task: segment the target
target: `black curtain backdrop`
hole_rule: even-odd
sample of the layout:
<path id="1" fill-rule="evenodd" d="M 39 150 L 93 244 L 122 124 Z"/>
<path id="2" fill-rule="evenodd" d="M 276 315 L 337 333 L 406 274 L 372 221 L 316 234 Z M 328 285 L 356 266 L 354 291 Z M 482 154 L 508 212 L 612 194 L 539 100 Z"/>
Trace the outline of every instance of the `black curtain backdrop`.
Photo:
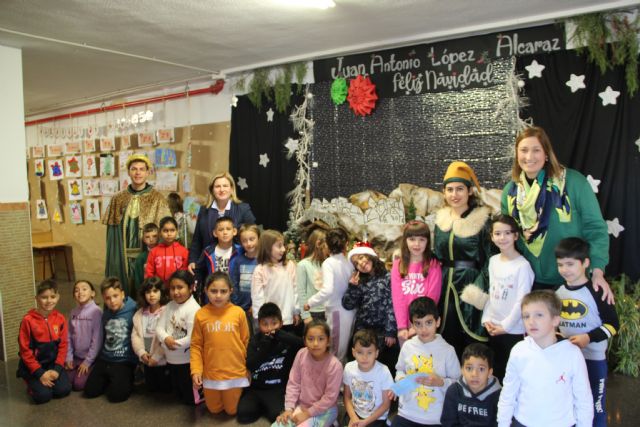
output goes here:
<path id="1" fill-rule="evenodd" d="M 522 118 L 531 117 L 536 125 L 543 127 L 549 135 L 559 160 L 565 165 L 601 181 L 597 195 L 605 220 L 617 218 L 624 229 L 617 238 L 610 234 L 610 261 L 606 274 L 614 277 L 624 272 L 634 280 L 640 279 L 640 142 L 640 96 L 639 92 L 632 98 L 628 95 L 624 69 L 618 66 L 602 75 L 594 64 L 588 62 L 586 56 L 579 55 L 574 51 L 564 51 L 559 53 L 521 57 L 517 62 L 517 69 L 525 78 L 525 96 L 529 98 L 530 106 L 521 113 Z M 586 88 L 573 93 L 566 84 L 571 74 L 584 75 Z M 616 105 L 603 105 L 599 93 L 605 91 L 607 86 L 620 93 Z M 527 79 L 528 73 L 525 68 L 534 60 L 545 66 L 541 78 Z"/>
<path id="2" fill-rule="evenodd" d="M 284 145 L 289 137 L 298 138 L 289 119 L 292 109 L 302 103 L 303 95 L 298 95 L 294 86 L 289 110 L 284 113 L 277 112 L 275 105 L 270 102 L 264 102 L 260 110 L 254 107 L 247 96 L 239 96 L 236 108 L 232 107 L 229 169 L 236 181 L 238 198 L 250 204 L 258 224 L 262 224 L 265 229 L 271 228 L 283 231 L 287 229 L 288 212 L 290 204 L 286 194 L 293 189 L 297 163 L 294 155 L 290 160 L 286 159 L 287 150 Z M 261 154 L 267 154 L 269 161 L 266 168 L 259 164 Z M 245 178 L 248 187 L 243 190 L 238 184 L 239 178 Z M 267 121 L 267 112 L 271 108 L 274 112 L 272 121 Z"/>

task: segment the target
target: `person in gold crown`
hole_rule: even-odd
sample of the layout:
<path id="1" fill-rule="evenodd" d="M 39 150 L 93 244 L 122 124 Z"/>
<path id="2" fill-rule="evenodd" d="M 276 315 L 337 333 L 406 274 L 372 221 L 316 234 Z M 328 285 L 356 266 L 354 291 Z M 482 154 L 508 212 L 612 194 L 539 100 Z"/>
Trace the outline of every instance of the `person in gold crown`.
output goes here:
<path id="1" fill-rule="evenodd" d="M 454 346 L 459 357 L 468 344 L 479 341 L 487 341 L 481 322 L 482 311 L 462 301 L 460 296 L 465 286 L 475 284 L 483 290 L 488 289 L 488 277 L 487 266 L 491 253 L 491 244 L 489 230 L 490 208 L 479 205 L 479 200 L 473 192 L 473 186 L 480 192 L 480 185 L 472 168 L 464 162 L 456 161 L 450 164 L 444 177 L 444 193 L 446 206 L 437 211 L 435 221 L 434 254 L 442 263 L 442 290 L 440 300 L 440 312 L 442 316 L 440 332 L 445 340 Z"/>
<path id="2" fill-rule="evenodd" d="M 141 237 L 143 227 L 149 223 L 159 223 L 160 219 L 171 215 L 166 199 L 162 194 L 146 182 L 152 166 L 150 161 L 145 155 L 136 154 L 129 157 L 126 164 L 131 184 L 113 197 L 102 219 L 103 224 L 107 225 L 107 235 L 105 277 L 117 276 L 126 289 L 128 295 L 129 259 L 129 254 L 136 254 L 141 248 Z"/>

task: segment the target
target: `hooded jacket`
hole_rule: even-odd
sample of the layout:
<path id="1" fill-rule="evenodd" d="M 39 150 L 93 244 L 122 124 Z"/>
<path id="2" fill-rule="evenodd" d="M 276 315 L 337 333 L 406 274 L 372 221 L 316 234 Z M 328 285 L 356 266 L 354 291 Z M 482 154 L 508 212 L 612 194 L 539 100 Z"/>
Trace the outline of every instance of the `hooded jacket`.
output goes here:
<path id="1" fill-rule="evenodd" d="M 114 312 L 108 308 L 104 310 L 102 318 L 102 323 L 104 331 L 104 339 L 99 358 L 107 362 L 118 363 L 130 363 L 135 364 L 139 361 L 132 348 L 131 338 L 133 326 L 133 319 L 136 309 L 136 304 L 130 297 L 126 297 L 123 305 L 119 310 Z"/>
<path id="2" fill-rule="evenodd" d="M 19 354 L 20 358 L 17 376 L 27 379 L 32 376 L 39 379 L 46 371 L 52 369 L 59 373 L 63 372 L 68 346 L 68 329 L 66 320 L 60 312 L 53 310 L 46 318 L 35 309 L 31 309 L 22 320 L 19 333 Z"/>
<path id="3" fill-rule="evenodd" d="M 459 380 L 448 388 L 446 393 L 441 420 L 442 427 L 467 426 L 471 427 L 480 426 L 497 426 L 497 406 L 501 390 L 501 386 L 497 378 L 490 376 L 486 387 L 476 394 L 470 390 L 462 375 Z"/>

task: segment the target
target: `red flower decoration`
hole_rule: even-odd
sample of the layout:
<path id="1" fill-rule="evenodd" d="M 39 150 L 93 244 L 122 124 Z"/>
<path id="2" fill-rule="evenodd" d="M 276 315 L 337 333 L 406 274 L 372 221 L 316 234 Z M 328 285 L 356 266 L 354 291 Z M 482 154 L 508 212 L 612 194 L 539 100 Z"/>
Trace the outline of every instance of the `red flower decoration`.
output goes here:
<path id="1" fill-rule="evenodd" d="M 355 79 L 351 80 L 347 98 L 348 101 L 355 114 L 363 116 L 370 114 L 375 107 L 375 104 L 378 97 L 375 91 L 375 86 L 371 81 L 369 77 L 363 77 L 362 75 L 358 75 Z"/>

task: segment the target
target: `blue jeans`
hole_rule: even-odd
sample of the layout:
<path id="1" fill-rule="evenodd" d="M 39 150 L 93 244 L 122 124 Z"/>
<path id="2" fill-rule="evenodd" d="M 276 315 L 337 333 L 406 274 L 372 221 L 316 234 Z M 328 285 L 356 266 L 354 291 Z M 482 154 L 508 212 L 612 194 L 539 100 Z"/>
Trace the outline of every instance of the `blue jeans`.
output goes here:
<path id="1" fill-rule="evenodd" d="M 594 402 L 594 414 L 593 427 L 606 427 L 607 423 L 607 416 L 605 403 L 606 389 L 606 380 L 608 371 L 606 358 L 605 360 L 586 360 L 586 364 L 592 393 Z"/>

